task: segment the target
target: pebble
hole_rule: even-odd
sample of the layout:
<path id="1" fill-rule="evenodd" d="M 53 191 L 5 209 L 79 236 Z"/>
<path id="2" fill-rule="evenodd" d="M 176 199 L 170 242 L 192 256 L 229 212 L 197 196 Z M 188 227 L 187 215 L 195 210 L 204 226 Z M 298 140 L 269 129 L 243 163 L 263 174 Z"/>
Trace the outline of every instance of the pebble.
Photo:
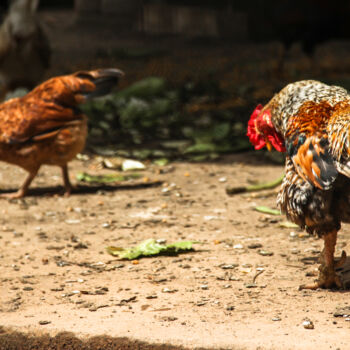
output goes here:
<path id="1" fill-rule="evenodd" d="M 145 297 L 147 298 L 145 299 L 155 299 L 159 297 L 156 295 L 149 295 Z"/>
<path id="2" fill-rule="evenodd" d="M 31 287 L 27 286 L 22 289 L 25 291 L 31 291 L 35 290 Z"/>
<path id="3" fill-rule="evenodd" d="M 259 250 L 258 253 L 263 256 L 271 256 L 275 253 L 269 251 L 263 250 Z"/>
<path id="4" fill-rule="evenodd" d="M 304 320 L 302 324 L 305 329 L 314 329 L 314 325 L 312 321 L 310 320 Z"/>
<path id="5" fill-rule="evenodd" d="M 174 293 L 178 291 L 179 290 L 175 289 L 163 288 L 162 291 L 164 293 Z"/>
<path id="6" fill-rule="evenodd" d="M 272 321 L 281 321 L 281 318 L 279 317 L 276 317 L 272 318 Z"/>
<path id="7" fill-rule="evenodd" d="M 245 247 L 241 244 L 237 244 L 232 247 L 235 249 L 242 249 Z"/>
<path id="8" fill-rule="evenodd" d="M 64 223 L 71 224 L 78 224 L 82 221 L 78 219 L 68 219 L 64 221 L 66 222 Z"/>
<path id="9" fill-rule="evenodd" d="M 38 322 L 40 326 L 41 325 L 46 325 L 51 323 L 51 321 L 43 320 L 42 320 Z"/>
<path id="10" fill-rule="evenodd" d="M 208 290 L 208 285 L 204 284 L 205 285 L 201 285 L 200 288 L 203 290 Z"/>
<path id="11" fill-rule="evenodd" d="M 238 264 L 222 264 L 218 266 L 221 267 L 223 269 L 233 269 L 239 266 Z"/>
<path id="12" fill-rule="evenodd" d="M 94 312 L 101 308 L 109 307 L 111 305 L 107 304 L 102 304 L 104 305 L 93 306 L 89 308 L 90 313 L 91 312 Z"/>
<path id="13" fill-rule="evenodd" d="M 174 321 L 178 319 L 177 317 L 171 316 L 165 316 L 161 318 L 163 321 Z"/>
<path id="14" fill-rule="evenodd" d="M 336 310 L 333 314 L 334 317 L 349 317 L 350 315 L 350 306 L 340 307 L 339 305 L 336 309 Z"/>
<path id="15" fill-rule="evenodd" d="M 247 246 L 249 249 L 254 249 L 261 248 L 264 246 L 260 243 L 254 243 L 250 244 Z"/>

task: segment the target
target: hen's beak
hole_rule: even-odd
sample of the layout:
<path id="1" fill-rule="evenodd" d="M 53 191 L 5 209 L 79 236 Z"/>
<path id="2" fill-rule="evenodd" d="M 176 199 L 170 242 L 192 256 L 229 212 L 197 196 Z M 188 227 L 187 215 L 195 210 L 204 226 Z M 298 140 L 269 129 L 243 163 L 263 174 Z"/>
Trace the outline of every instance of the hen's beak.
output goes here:
<path id="1" fill-rule="evenodd" d="M 272 150 L 272 145 L 269 140 L 266 140 L 266 146 L 269 152 L 270 151 Z"/>

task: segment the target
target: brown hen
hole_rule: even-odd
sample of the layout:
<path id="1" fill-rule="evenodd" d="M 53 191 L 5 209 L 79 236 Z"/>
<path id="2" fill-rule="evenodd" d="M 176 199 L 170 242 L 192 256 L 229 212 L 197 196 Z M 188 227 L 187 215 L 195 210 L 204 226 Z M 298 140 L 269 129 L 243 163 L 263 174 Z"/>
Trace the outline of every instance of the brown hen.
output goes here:
<path id="1" fill-rule="evenodd" d="M 17 193 L 2 194 L 2 197 L 13 198 L 19 198 L 25 196 L 29 186 L 36 175 L 42 164 L 61 166 L 66 195 L 70 194 L 72 188 L 68 175 L 67 163 L 84 148 L 87 132 L 87 117 L 79 110 L 78 106 L 90 98 L 106 95 L 118 82 L 123 73 L 117 69 L 100 69 L 95 71 L 77 72 L 71 75 L 62 76 L 53 78 L 41 84 L 22 98 L 14 98 L 0 105 L 0 160 L 20 166 L 30 173 Z"/>

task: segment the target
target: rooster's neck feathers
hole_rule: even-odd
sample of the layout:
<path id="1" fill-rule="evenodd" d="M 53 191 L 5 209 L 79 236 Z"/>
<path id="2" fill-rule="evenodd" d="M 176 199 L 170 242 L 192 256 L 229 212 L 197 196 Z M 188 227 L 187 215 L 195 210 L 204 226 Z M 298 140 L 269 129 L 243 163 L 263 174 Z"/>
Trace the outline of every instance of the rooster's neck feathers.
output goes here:
<path id="1" fill-rule="evenodd" d="M 330 86 L 318 81 L 310 80 L 305 80 L 297 82 L 288 85 L 272 98 L 268 105 L 272 112 L 272 121 L 277 131 L 284 135 L 287 131 L 290 118 L 298 114 L 299 109 L 307 102 L 312 102 L 319 103 L 325 101 L 331 106 L 332 106 L 341 101 L 350 100 L 350 97 L 346 89 L 336 86 Z"/>

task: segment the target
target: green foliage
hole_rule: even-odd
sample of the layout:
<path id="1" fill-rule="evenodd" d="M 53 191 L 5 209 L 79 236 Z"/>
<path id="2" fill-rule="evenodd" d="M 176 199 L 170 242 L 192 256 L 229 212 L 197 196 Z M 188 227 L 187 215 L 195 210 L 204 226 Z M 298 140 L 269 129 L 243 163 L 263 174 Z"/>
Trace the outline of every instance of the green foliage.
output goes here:
<path id="1" fill-rule="evenodd" d="M 143 159 L 148 158 L 170 158 L 182 156 L 192 159 L 201 155 L 203 160 L 215 158 L 218 154 L 233 151 L 240 151 L 251 147 L 245 135 L 245 124 L 238 120 L 235 109 L 229 108 L 216 108 L 219 102 L 225 100 L 226 96 L 213 79 L 199 82 L 188 82 L 178 87 L 171 87 L 163 78 L 155 77 L 149 77 L 137 82 L 122 90 L 109 96 L 91 101 L 82 107 L 83 111 L 89 116 L 90 130 L 89 143 L 95 145 L 108 143 L 116 146 L 120 150 L 141 145 L 148 149 L 146 153 L 141 150 L 132 151 L 134 157 Z"/>

